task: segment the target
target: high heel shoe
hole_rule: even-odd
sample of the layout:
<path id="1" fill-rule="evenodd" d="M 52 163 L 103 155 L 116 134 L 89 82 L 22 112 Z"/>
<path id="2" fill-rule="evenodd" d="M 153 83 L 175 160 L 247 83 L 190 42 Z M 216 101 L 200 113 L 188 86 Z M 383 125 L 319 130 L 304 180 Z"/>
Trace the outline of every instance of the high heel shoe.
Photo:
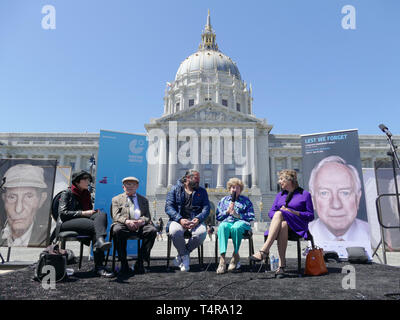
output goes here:
<path id="1" fill-rule="evenodd" d="M 226 273 L 226 265 L 225 261 L 220 260 L 216 273 L 218 274 L 222 274 Z"/>
<path id="2" fill-rule="evenodd" d="M 254 255 L 253 254 L 250 258 L 251 261 L 256 262 L 261 262 L 267 258 L 269 254 L 270 253 L 260 250 L 259 251 L 259 252 L 261 256 L 261 258 L 259 258 Z"/>
<path id="3" fill-rule="evenodd" d="M 285 270 L 286 266 L 282 266 L 278 267 L 278 268 L 275 273 L 275 277 L 279 279 L 284 278 L 285 276 Z"/>

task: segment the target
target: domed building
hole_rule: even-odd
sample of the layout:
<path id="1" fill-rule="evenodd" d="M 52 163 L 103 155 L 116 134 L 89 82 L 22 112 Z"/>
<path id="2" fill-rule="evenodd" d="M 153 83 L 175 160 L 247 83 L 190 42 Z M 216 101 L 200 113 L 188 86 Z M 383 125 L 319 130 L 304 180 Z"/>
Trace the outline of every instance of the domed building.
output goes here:
<path id="1" fill-rule="evenodd" d="M 169 188 L 191 168 L 197 169 L 201 176 L 200 184 L 208 188 L 211 201 L 216 205 L 222 196 L 226 195 L 226 182 L 233 177 L 240 177 L 246 186 L 244 192 L 254 203 L 256 212 L 260 212 L 261 202 L 271 202 L 274 196 L 271 192 L 269 174 L 268 135 L 273 126 L 268 124 L 265 119 L 259 119 L 254 116 L 252 110 L 252 88 L 243 81 L 237 65 L 230 57 L 220 51 L 216 41 L 216 35 L 211 25 L 210 15 L 208 12 L 207 23 L 201 35 L 201 42 L 197 51 L 185 59 L 180 65 L 173 82 L 167 82 L 164 99 L 164 112 L 161 118 L 151 120 L 150 124 L 145 125 L 151 143 L 156 144 L 154 160 L 148 164 L 147 197 L 156 199 L 157 203 L 165 203 L 165 196 Z"/>
<path id="2" fill-rule="evenodd" d="M 164 100 L 164 116 L 176 113 L 193 107 L 197 107 L 207 101 L 212 101 L 217 104 L 242 113 L 252 115 L 251 107 L 252 103 L 251 92 L 251 86 L 248 90 L 246 83 L 242 81 L 239 70 L 235 62 L 229 57 L 220 51 L 216 42 L 216 35 L 211 26 L 210 15 L 208 14 L 206 26 L 201 36 L 202 40 L 199 46 L 199 50 L 184 60 L 179 67 L 175 77 L 175 81 L 171 84 L 167 82 L 166 94 Z"/>

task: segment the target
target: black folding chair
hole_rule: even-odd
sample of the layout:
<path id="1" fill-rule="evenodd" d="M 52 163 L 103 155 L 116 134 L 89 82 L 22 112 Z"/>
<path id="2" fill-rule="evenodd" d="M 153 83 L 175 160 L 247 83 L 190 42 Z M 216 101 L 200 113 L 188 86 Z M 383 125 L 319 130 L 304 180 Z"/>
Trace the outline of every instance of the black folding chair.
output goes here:
<path id="1" fill-rule="evenodd" d="M 55 229 L 54 229 L 50 238 L 50 244 L 54 241 L 61 241 L 61 249 L 65 250 L 67 241 L 80 241 L 80 249 L 78 269 L 80 269 L 82 264 L 83 254 L 83 248 L 84 244 L 90 245 L 91 241 L 91 237 L 86 235 L 80 235 L 75 231 L 60 231 L 60 229 L 62 222 L 58 220 L 58 213 L 59 201 L 62 191 L 53 198 L 52 205 L 52 209 L 51 211 L 53 219 L 58 223 Z"/>
<path id="2" fill-rule="evenodd" d="M 112 258 L 112 272 L 116 272 L 115 268 L 116 250 L 116 246 L 113 229 L 116 224 L 114 222 L 110 227 L 110 234 L 109 238 L 113 245 L 112 244 L 113 249 Z M 137 240 L 137 248 L 138 252 L 137 256 L 137 260 L 141 259 L 140 253 L 141 254 L 141 240 L 139 235 L 137 234 L 133 234 L 126 239 L 128 240 Z M 111 248 L 107 251 L 107 253 L 105 261 L 105 265 L 107 265 L 108 261 L 109 255 Z"/>

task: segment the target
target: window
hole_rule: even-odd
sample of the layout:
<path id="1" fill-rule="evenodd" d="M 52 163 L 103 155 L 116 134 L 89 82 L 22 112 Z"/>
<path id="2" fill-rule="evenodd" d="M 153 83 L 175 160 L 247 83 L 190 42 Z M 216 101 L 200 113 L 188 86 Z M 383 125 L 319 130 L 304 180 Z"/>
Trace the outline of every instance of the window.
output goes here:
<path id="1" fill-rule="evenodd" d="M 194 99 L 189 99 L 189 107 L 193 106 L 194 104 Z"/>
<path id="2" fill-rule="evenodd" d="M 212 99 L 210 98 L 205 98 L 205 101 L 212 101 Z"/>
<path id="3" fill-rule="evenodd" d="M 222 99 L 222 105 L 228 107 L 228 101 L 226 99 Z"/>
<path id="4" fill-rule="evenodd" d="M 237 102 L 236 107 L 237 111 L 240 111 L 240 104 L 238 103 Z"/>

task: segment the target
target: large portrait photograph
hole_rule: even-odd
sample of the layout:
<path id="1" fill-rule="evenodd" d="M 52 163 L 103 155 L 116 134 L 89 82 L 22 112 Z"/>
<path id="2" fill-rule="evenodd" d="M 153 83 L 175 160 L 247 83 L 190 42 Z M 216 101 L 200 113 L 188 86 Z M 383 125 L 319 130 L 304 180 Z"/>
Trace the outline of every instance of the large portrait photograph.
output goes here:
<path id="1" fill-rule="evenodd" d="M 352 247 L 363 247 L 371 260 L 372 258 L 370 227 L 367 214 L 358 139 L 358 133 L 355 129 L 347 131 L 333 132 L 312 135 L 302 136 L 303 158 L 305 182 L 308 187 L 312 197 L 315 214 L 315 220 L 309 224 L 309 229 L 314 238 L 316 244 L 327 251 L 336 251 L 341 259 L 348 259 L 347 248 Z"/>
<path id="2" fill-rule="evenodd" d="M 0 210 L 0 246 L 11 247 L 45 247 L 48 241 L 51 225 L 51 218 L 50 214 L 56 168 L 56 160 L 16 159 L 0 159 L 0 179 L 1 183 Z"/>

